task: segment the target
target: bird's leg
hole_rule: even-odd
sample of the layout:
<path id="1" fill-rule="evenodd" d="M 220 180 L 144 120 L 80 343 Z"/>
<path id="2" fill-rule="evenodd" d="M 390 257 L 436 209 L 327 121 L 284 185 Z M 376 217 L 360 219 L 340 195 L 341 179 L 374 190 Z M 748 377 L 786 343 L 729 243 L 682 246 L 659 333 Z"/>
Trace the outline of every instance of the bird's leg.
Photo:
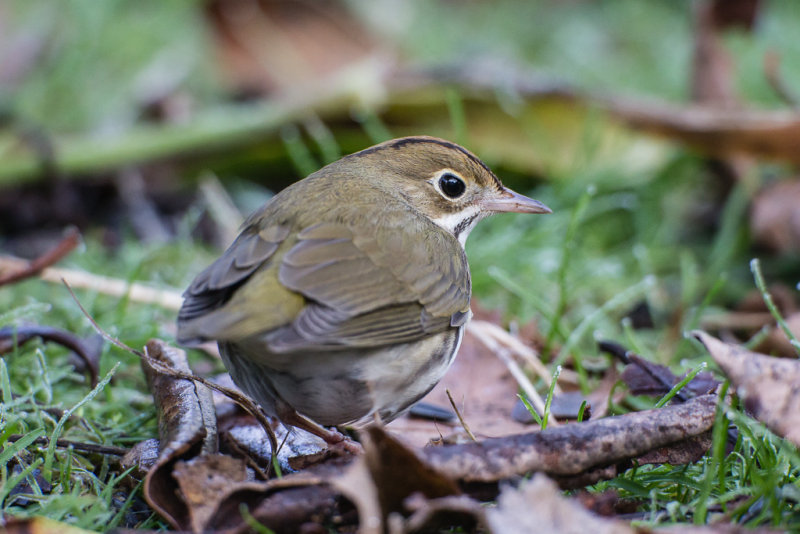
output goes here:
<path id="1" fill-rule="evenodd" d="M 360 444 L 352 440 L 334 428 L 330 429 L 324 427 L 314 422 L 299 414 L 285 403 L 278 401 L 276 405 L 277 418 L 284 424 L 304 430 L 323 439 L 329 446 L 330 449 L 344 451 L 353 454 L 359 454 L 363 453 L 363 449 Z"/>

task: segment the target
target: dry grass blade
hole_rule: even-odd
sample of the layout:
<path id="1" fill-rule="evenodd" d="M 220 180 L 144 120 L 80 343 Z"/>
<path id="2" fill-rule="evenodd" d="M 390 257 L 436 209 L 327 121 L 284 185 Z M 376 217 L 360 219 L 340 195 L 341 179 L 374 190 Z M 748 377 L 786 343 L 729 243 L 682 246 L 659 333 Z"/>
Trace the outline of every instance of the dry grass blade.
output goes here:
<path id="1" fill-rule="evenodd" d="M 473 442 L 477 442 L 477 439 L 471 431 L 468 425 L 464 419 L 459 409 L 458 409 L 449 389 L 446 389 L 446 393 L 452 407 L 455 412 L 458 419 L 464 430 Z"/>
<path id="2" fill-rule="evenodd" d="M 43 281 L 54 283 L 61 283 L 65 281 L 73 288 L 92 290 L 102 294 L 118 297 L 125 297 L 134 302 L 145 304 L 153 304 L 169 310 L 179 310 L 183 300 L 180 292 L 172 289 L 160 289 L 143 284 L 91 273 L 84 271 L 54 267 L 46 267 L 31 275 L 31 276 L 38 274 Z M 20 271 L 29 269 L 29 262 L 13 256 L 1 255 L 0 260 L 0 271 Z"/>
<path id="3" fill-rule="evenodd" d="M 469 332 L 473 335 L 480 341 L 502 361 L 506 366 L 536 410 L 543 414 L 545 411 L 545 402 L 536 390 L 524 372 L 512 358 L 511 355 L 512 351 L 497 340 L 496 331 L 504 332 L 503 330 L 489 322 L 483 321 L 471 321 L 467 327 Z M 543 376 L 549 385 L 552 377 L 546 372 Z M 551 424 L 556 425 L 556 421 L 552 421 Z"/>

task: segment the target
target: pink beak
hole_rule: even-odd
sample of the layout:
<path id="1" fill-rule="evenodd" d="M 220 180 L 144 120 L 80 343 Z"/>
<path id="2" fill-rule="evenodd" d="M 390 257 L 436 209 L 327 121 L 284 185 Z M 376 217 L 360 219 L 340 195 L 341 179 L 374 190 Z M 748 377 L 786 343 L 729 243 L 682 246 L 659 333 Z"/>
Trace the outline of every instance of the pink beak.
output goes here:
<path id="1" fill-rule="evenodd" d="M 542 203 L 538 201 L 517 193 L 509 189 L 505 188 L 499 197 L 488 199 L 481 202 L 481 207 L 482 211 L 495 212 L 532 213 L 547 214 L 552 213 L 552 210 Z"/>

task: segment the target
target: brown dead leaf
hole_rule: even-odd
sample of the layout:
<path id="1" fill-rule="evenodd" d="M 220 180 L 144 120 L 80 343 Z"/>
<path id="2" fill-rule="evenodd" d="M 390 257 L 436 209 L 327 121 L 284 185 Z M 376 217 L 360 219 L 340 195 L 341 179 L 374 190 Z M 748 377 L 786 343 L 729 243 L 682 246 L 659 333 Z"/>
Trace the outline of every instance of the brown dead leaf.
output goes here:
<path id="1" fill-rule="evenodd" d="M 618 534 L 644 532 L 621 521 L 613 520 L 594 515 L 585 509 L 577 500 L 565 498 L 556 484 L 544 475 L 539 473 L 530 480 L 522 482 L 517 488 L 509 487 L 504 488 L 499 497 L 497 506 L 486 511 L 487 522 L 491 533 L 496 534 L 529 532 L 563 534 L 571 533 Z"/>
<path id="2" fill-rule="evenodd" d="M 744 400 L 745 408 L 777 434 L 800 446 L 800 361 L 773 357 L 748 351 L 740 346 L 725 343 L 701 331 L 694 331 L 693 336 L 700 340 L 723 371 L 730 379 L 738 394 Z"/>
<path id="3" fill-rule="evenodd" d="M 159 441 L 156 439 L 147 439 L 137 443 L 120 459 L 120 463 L 123 468 L 136 467 L 136 470 L 144 476 L 154 466 L 158 460 L 159 454 Z"/>
<path id="4" fill-rule="evenodd" d="M 90 534 L 92 531 L 85 530 L 68 524 L 68 523 L 57 521 L 43 517 L 15 518 L 7 518 L 2 527 L 3 534 Z"/>
<path id="5" fill-rule="evenodd" d="M 176 498 L 177 485 L 172 473 L 176 460 L 189 459 L 204 453 L 216 453 L 217 428 L 211 393 L 206 387 L 188 380 L 174 378 L 158 372 L 149 365 L 147 358 L 142 358 L 142 364 L 159 416 L 159 434 L 160 448 L 158 460 L 145 478 L 144 495 L 149 505 L 176 528 L 185 529 L 190 525 L 190 512 L 185 501 Z M 171 347 L 159 340 L 150 340 L 146 347 L 147 355 L 168 367 L 186 373 L 191 373 L 184 351 Z"/>
<path id="6" fill-rule="evenodd" d="M 403 523 L 403 516 L 408 516 L 410 512 L 405 506 L 406 499 L 415 494 L 420 494 L 428 499 L 460 494 L 460 490 L 454 482 L 430 467 L 411 451 L 379 427 L 373 425 L 365 429 L 361 436 L 364 447 L 364 455 L 356 460 L 341 477 L 331 480 L 335 487 L 355 503 L 359 511 L 361 533 L 380 532 L 394 514 L 400 516 L 392 521 Z"/>
<path id="7" fill-rule="evenodd" d="M 365 57 L 375 46 L 365 30 L 340 2 L 319 2 L 256 0 L 216 0 L 208 3 L 207 13 L 216 41 L 216 51 L 227 82 L 241 94 L 266 93 L 314 83 L 336 71 Z"/>
<path id="8" fill-rule="evenodd" d="M 426 499 L 418 494 L 414 494 L 405 501 L 406 508 L 412 511 L 412 515 L 408 519 L 404 520 L 396 516 L 391 517 L 388 525 L 390 534 L 449 531 L 468 532 L 474 532 L 478 524 L 484 528 L 486 524 L 484 511 L 481 503 L 464 495 L 443 497 L 434 499 Z"/>
<path id="9" fill-rule="evenodd" d="M 186 505 L 189 517 L 189 525 L 193 532 L 204 532 L 222 500 L 241 483 L 247 481 L 246 467 L 243 461 L 232 457 L 218 454 L 200 456 L 184 461 L 176 461 L 171 474 L 178 484 L 178 491 L 177 495 Z"/>
<path id="10" fill-rule="evenodd" d="M 756 351 L 786 358 L 798 358 L 798 351 L 790 342 L 782 328 L 773 327 L 765 339 L 753 349 Z M 785 321 L 790 330 L 796 338 L 800 339 L 800 312 L 798 312 L 786 317 Z"/>
<path id="11" fill-rule="evenodd" d="M 607 101 L 600 105 L 633 128 L 678 140 L 708 155 L 719 157 L 744 156 L 785 161 L 796 164 L 800 163 L 800 151 L 795 150 L 800 139 L 800 113 L 791 111 L 739 110 L 710 108 L 702 105 L 678 106 L 661 102 L 648 102 L 625 100 Z"/>
<path id="12" fill-rule="evenodd" d="M 668 367 L 651 362 L 635 354 L 628 354 L 630 364 L 625 367 L 621 377 L 628 387 L 631 393 L 635 395 L 644 395 L 663 396 L 676 384 L 682 380 L 686 375 L 676 376 Z M 691 397 L 708 393 L 714 390 L 721 383 L 709 372 L 700 372 L 675 396 L 679 401 L 684 401 Z"/>
<path id="13" fill-rule="evenodd" d="M 776 252 L 785 253 L 796 252 L 800 251 L 800 181 L 796 178 L 778 181 L 769 185 L 760 191 L 753 201 L 751 210 L 750 225 L 754 241 Z"/>
<path id="14" fill-rule="evenodd" d="M 712 439 L 710 431 L 679 442 L 655 449 L 644 454 L 637 459 L 638 464 L 661 464 L 666 463 L 672 465 L 685 465 L 700 460 L 711 447 Z"/>
<path id="15" fill-rule="evenodd" d="M 591 492 L 584 490 L 576 492 L 575 496 L 582 506 L 594 514 L 607 517 L 612 517 L 621 514 L 627 514 L 634 513 L 639 507 L 642 502 L 631 499 L 621 499 L 617 491 L 613 489 L 609 489 L 601 492 Z"/>

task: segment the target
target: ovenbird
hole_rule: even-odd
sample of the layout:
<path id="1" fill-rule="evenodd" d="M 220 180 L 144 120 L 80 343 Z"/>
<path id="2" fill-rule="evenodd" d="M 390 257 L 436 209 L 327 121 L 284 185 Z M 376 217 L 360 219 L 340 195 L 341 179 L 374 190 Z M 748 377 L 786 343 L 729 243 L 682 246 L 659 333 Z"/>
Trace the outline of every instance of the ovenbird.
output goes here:
<path id="1" fill-rule="evenodd" d="M 198 275 L 186 291 L 178 319 L 178 341 L 185 344 L 217 339 L 222 357 L 235 383 L 281 422 L 311 431 L 332 443 L 342 438 L 319 425 L 364 424 L 377 416 L 384 422 L 391 421 L 432 389 L 453 362 L 470 315 L 471 280 L 463 243 L 477 221 L 497 212 L 550 213 L 546 205 L 505 188 L 488 167 L 472 153 L 454 143 L 431 137 L 409 137 L 388 141 L 340 159 L 278 193 L 246 220 L 239 236 L 217 260 Z"/>

